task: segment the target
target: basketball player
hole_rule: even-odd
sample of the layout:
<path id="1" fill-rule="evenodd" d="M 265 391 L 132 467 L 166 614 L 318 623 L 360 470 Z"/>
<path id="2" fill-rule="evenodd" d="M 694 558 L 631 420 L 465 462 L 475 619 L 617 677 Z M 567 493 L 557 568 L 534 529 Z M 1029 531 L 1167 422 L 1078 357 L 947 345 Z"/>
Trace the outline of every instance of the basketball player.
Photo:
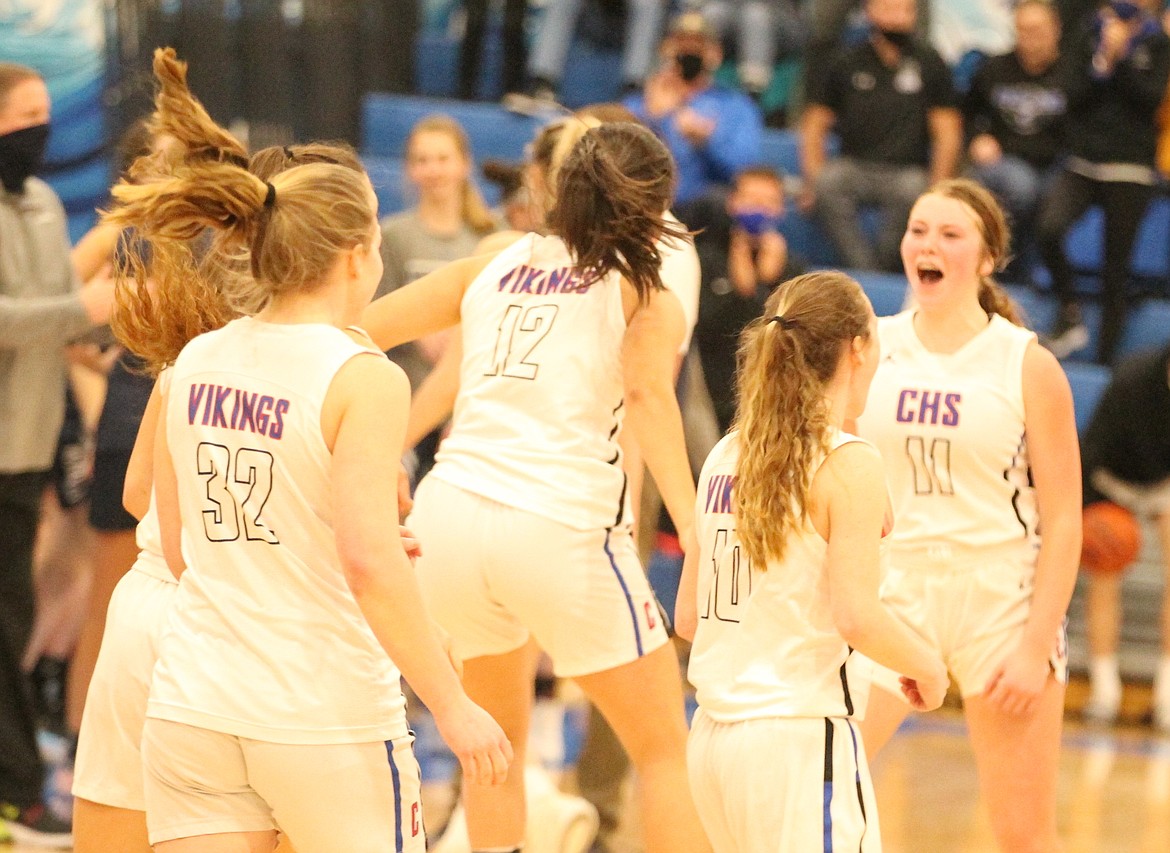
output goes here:
<path id="1" fill-rule="evenodd" d="M 511 749 L 498 726 L 465 696 L 432 628 L 401 544 L 385 527 L 396 522 L 395 480 L 408 394 L 404 377 L 357 331 L 346 331 L 372 294 L 381 274 L 375 197 L 366 177 L 333 163 L 296 166 L 264 182 L 228 158 L 160 166 L 116 187 L 110 222 L 136 228 L 155 245 L 151 272 L 160 293 L 199 286 L 183 241 L 208 225 L 248 249 L 255 286 L 268 300 L 256 318 L 243 317 L 186 345 L 170 370 L 170 390 L 162 397 L 155 446 L 155 488 L 164 554 L 173 571 L 185 571 L 160 648 L 143 735 L 149 835 L 156 851 L 272 850 L 279 825 L 301 853 L 342 850 L 424 850 L 416 765 L 411 755 L 396 661 L 430 709 L 469 777 L 485 785 L 504 781 Z"/>
<path id="2" fill-rule="evenodd" d="M 700 475 L 693 542 L 687 553 L 678 606 L 678 631 L 694 640 L 688 674 L 697 691 L 698 708 L 688 744 L 688 767 L 695 802 L 716 853 L 766 853 L 815 849 L 880 851 L 880 834 L 868 769 L 853 720 L 864 715 L 868 681 L 854 670 L 854 648 L 907 674 L 901 688 L 915 707 L 928 711 L 942 703 L 947 685 L 946 669 L 936 651 L 879 603 L 879 546 L 890 518 L 882 462 L 875 448 L 841 430 L 846 420 L 860 415 L 879 357 L 875 315 L 857 282 L 832 270 L 800 276 L 779 287 L 741 338 L 737 426 L 713 448 Z"/>
<path id="3" fill-rule="evenodd" d="M 661 288 L 658 240 L 686 234 L 663 219 L 675 178 L 669 153 L 647 128 L 625 122 L 590 128 L 561 159 L 547 218 L 552 235 L 526 235 L 498 253 L 457 262 L 373 303 L 363 320 L 378 345 L 386 347 L 462 322 L 463 359 L 454 421 L 431 473 L 419 487 L 409 523 L 425 549 L 418 574 L 437 619 L 450 633 L 469 693 L 502 723 L 521 761 L 532 700 L 533 659 L 526 646 L 530 634 L 553 661 L 556 675 L 574 678 L 615 727 L 638 771 L 647 851 L 681 853 L 709 849 L 685 786 L 685 722 L 677 663 L 629 533 L 630 513 L 617 438 L 627 416 L 671 514 L 685 530 L 695 496 L 671 377 L 685 322 L 677 297 Z M 504 786 L 492 789 L 470 778 L 463 788 L 470 839 L 475 851 L 516 851 L 524 839 L 524 795 L 522 774 L 512 774 Z"/>
<path id="4" fill-rule="evenodd" d="M 118 582 L 105 619 L 105 631 L 83 718 L 74 773 L 74 848 L 77 853 L 148 853 L 140 744 L 156 648 L 178 583 L 164 561 L 153 504 L 151 482 L 152 447 L 158 415 L 159 395 L 155 390 L 144 416 L 128 470 L 125 504 L 140 521 L 137 532 L 139 555 L 133 567 Z M 178 150 L 200 159 L 210 156 L 245 158 L 245 148 L 213 122 L 187 88 L 183 66 L 165 54 L 156 60 L 160 89 L 152 128 L 154 135 L 177 133 Z M 135 313 L 118 312 L 114 323 L 124 343 L 133 351 L 149 354 L 151 372 L 160 373 L 192 335 L 217 328 L 236 314 L 220 287 L 204 293 L 205 314 L 197 324 L 171 329 L 164 325 L 171 315 L 166 311 Z M 339 146 L 299 145 L 266 149 L 253 156 L 249 169 L 263 180 L 294 165 L 316 162 L 338 163 L 361 174 L 362 166 L 352 150 Z M 132 312 L 144 310 L 145 305 L 131 298 L 123 303 Z"/>
<path id="5" fill-rule="evenodd" d="M 1012 303 L 990 277 L 1006 260 L 1010 237 L 1001 209 L 987 190 L 965 179 L 938 182 L 915 202 L 900 248 L 914 307 L 879 322 L 882 356 L 858 433 L 880 448 L 897 518 L 891 538 L 892 567 L 883 584 L 883 600 L 941 653 L 962 694 L 970 738 L 995 837 L 1003 851 L 1053 851 L 1059 848 L 1056 824 L 1056 786 L 1066 673 L 1064 619 L 1076 577 L 1081 537 L 1081 476 L 1070 386 L 1059 364 L 1017 320 Z M 877 754 L 909 710 L 896 694 L 896 681 L 878 676 L 862 728 L 869 756 Z"/>

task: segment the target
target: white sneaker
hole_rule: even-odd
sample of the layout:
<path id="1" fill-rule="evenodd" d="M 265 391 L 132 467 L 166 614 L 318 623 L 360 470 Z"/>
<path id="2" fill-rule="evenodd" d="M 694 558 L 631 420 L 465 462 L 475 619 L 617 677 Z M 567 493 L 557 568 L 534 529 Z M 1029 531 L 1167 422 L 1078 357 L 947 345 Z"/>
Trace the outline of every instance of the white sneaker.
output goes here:
<path id="1" fill-rule="evenodd" d="M 558 789 L 549 775 L 538 767 L 525 767 L 527 810 L 525 853 L 586 853 L 595 838 L 599 827 L 599 818 L 595 807 L 583 798 L 563 793 Z M 461 802 L 453 811 L 444 833 L 430 848 L 431 853 L 471 853 L 464 810 Z"/>

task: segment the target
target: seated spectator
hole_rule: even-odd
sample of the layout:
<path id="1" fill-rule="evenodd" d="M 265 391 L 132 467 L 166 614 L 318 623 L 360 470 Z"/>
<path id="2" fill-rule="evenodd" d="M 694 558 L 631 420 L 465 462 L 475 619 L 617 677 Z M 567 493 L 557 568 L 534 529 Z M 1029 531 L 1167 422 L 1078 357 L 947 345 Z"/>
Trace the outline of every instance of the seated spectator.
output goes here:
<path id="1" fill-rule="evenodd" d="M 1022 0 L 1014 11 L 1017 40 L 1014 51 L 987 59 L 976 72 L 963 106 L 968 138 L 967 152 L 970 175 L 996 194 L 1009 214 L 1019 246 L 1030 235 L 1032 220 L 1043 192 L 1052 181 L 1064 141 L 1063 134 L 1067 100 L 1064 90 L 1063 68 L 1059 60 L 1060 20 L 1050 0 Z"/>
<path id="2" fill-rule="evenodd" d="M 738 77 L 741 87 L 758 101 L 771 84 L 775 62 L 778 57 L 798 54 L 803 49 L 807 36 L 799 5 L 795 0 L 707 0 L 701 3 L 701 11 L 725 43 L 734 29 Z"/>
<path id="3" fill-rule="evenodd" d="M 776 285 L 808 270 L 804 260 L 792 256 L 778 228 L 785 209 L 783 178 L 768 166 L 752 166 L 740 172 L 725 203 L 706 204 L 706 215 L 697 214 L 687 225 L 700 230 L 695 239 L 702 270 L 698 320 L 695 338 L 703 373 L 721 436 L 729 430 L 735 413 L 735 382 L 738 336 L 744 327 L 763 313 L 763 305 Z"/>
<path id="4" fill-rule="evenodd" d="M 1102 325 L 1097 357 L 1102 364 L 1110 363 L 1123 334 L 1131 252 L 1145 211 L 1155 195 L 1157 179 L 1154 163 L 1157 138 L 1156 114 L 1170 78 L 1170 42 L 1152 12 L 1157 0 L 1115 0 L 1101 9 L 1068 58 L 1068 160 L 1041 204 L 1036 226 L 1038 243 L 1062 309 L 1046 343 L 1059 358 L 1082 348 L 1088 341 L 1072 271 L 1064 252 L 1064 238 L 1069 229 L 1092 204 L 1099 204 L 1105 214 L 1102 282 Z"/>
<path id="5" fill-rule="evenodd" d="M 915 40 L 915 0 L 866 0 L 865 10 L 873 30 L 867 41 L 838 53 L 816 91 L 811 92 L 801 124 L 801 151 L 804 186 L 800 202 L 802 209 L 813 210 L 833 241 L 845 267 L 900 271 L 899 244 L 909 212 L 916 198 L 931 184 L 954 174 L 961 146 L 961 120 L 951 74 L 935 50 Z M 858 214 L 861 205 L 878 205 L 882 219 L 876 247 L 862 230 Z M 829 131 L 835 128 L 841 139 L 841 157 L 826 161 L 825 145 Z"/>
<path id="6" fill-rule="evenodd" d="M 585 0 L 548 0 L 528 65 L 531 95 L 538 100 L 552 102 L 557 101 L 557 93 Z M 625 5 L 626 18 L 622 64 L 623 89 L 634 91 L 642 85 L 653 64 L 654 48 L 660 34 L 667 7 L 665 0 L 630 0 Z"/>
<path id="7" fill-rule="evenodd" d="M 722 61 L 722 51 L 717 33 L 699 12 L 685 12 L 674 19 L 660 49 L 661 66 L 646 82 L 643 92 L 627 98 L 623 103 L 663 140 L 675 158 L 678 172 L 676 206 L 684 205 L 716 187 L 729 184 L 737 172 L 760 159 L 763 123 L 759 107 L 744 93 L 716 85 L 712 76 Z"/>
<path id="8" fill-rule="evenodd" d="M 1153 722 L 1161 730 L 1170 734 L 1170 429 L 1170 345 L 1133 355 L 1120 363 L 1102 397 L 1082 441 L 1085 504 L 1108 500 L 1156 522 L 1165 570 L 1162 619 L 1162 654 L 1154 677 Z M 1088 578 L 1087 617 L 1090 652 L 1090 697 L 1085 707 L 1086 717 L 1097 722 L 1112 722 L 1118 715 L 1122 689 L 1117 655 L 1121 614 L 1121 575 L 1089 574 Z"/>
<path id="9" fill-rule="evenodd" d="M 381 252 L 385 269 L 376 296 L 393 291 L 452 261 L 474 254 L 481 238 L 497 229 L 498 224 L 474 184 L 472 152 L 466 133 L 456 120 L 446 115 L 436 114 L 421 119 L 412 129 L 406 146 L 406 178 L 417 194 L 417 204 L 406 211 L 386 217 L 381 222 L 382 235 Z M 417 388 L 442 353 L 447 337 L 443 333 L 392 349 L 388 355 L 405 370 L 413 388 Z M 416 447 L 419 465 L 414 482 L 429 469 L 439 437 L 436 430 Z"/>

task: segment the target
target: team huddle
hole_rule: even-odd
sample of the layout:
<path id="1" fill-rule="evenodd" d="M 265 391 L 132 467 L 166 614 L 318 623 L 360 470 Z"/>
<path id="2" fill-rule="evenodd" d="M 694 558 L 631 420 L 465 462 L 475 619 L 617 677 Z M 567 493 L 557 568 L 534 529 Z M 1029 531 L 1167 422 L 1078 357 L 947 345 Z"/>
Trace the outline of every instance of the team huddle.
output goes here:
<path id="1" fill-rule="evenodd" d="M 401 679 L 422 699 L 463 769 L 462 797 L 472 851 L 513 853 L 525 840 L 525 753 L 538 646 L 559 676 L 574 679 L 613 727 L 636 769 L 645 849 L 650 853 L 881 850 L 878 814 L 867 765 L 910 711 L 938 708 L 953 676 L 961 693 L 991 823 L 1002 849 L 1057 850 L 1055 794 L 1065 676 L 1063 624 L 1080 554 L 1080 476 L 1071 394 L 1060 365 L 1021 324 L 992 276 L 1008 256 L 1008 231 L 996 200 L 970 181 L 943 181 L 918 198 L 901 242 L 911 307 L 879 322 L 859 284 L 840 272 L 814 272 L 782 283 L 740 339 L 735 424 L 710 453 L 695 489 L 673 379 L 693 323 L 663 272 L 669 253 L 689 236 L 670 214 L 675 164 L 655 134 L 635 123 L 567 120 L 542 133 L 550 156 L 539 167 L 540 230 L 442 268 L 371 302 L 382 273 L 376 195 L 352 150 L 318 143 L 248 153 L 187 91 L 185 65 L 164 49 L 154 58 L 160 89 L 150 129 L 162 144 L 117 184 L 107 220 L 151 247 L 121 278 L 114 331 L 158 376 L 127 474 L 127 506 L 138 518 L 139 560 L 115 590 L 80 732 L 74 784 L 76 850 L 269 851 L 285 843 L 301 853 L 426 850 L 419 786 Z M 411 387 L 383 351 L 457 325 L 460 357 L 453 423 L 411 504 L 399 489 Z M 676 655 L 635 548 L 630 477 L 622 464 L 632 443 L 645 461 L 686 550 L 675 628 L 693 643 L 688 673 L 700 707 L 688 731 Z"/>

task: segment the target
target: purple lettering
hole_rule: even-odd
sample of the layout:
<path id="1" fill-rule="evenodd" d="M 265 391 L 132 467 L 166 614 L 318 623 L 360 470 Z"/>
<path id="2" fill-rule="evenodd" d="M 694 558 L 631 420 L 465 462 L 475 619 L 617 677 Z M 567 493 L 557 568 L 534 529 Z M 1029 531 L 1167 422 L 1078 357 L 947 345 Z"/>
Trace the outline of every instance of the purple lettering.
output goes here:
<path id="1" fill-rule="evenodd" d="M 922 395 L 921 404 L 918 415 L 918 422 L 922 424 L 926 423 L 937 424 L 940 404 L 942 396 L 940 392 L 924 391 Z"/>
<path id="2" fill-rule="evenodd" d="M 224 386 L 220 386 L 216 388 L 211 422 L 211 426 L 215 427 L 220 426 L 226 428 L 228 425 L 224 410 L 224 405 L 228 398 L 231 394 L 233 389 Z"/>
<path id="3" fill-rule="evenodd" d="M 282 438 L 283 430 L 283 415 L 289 411 L 290 403 L 287 399 L 281 398 L 276 404 L 274 411 L 274 418 L 268 433 L 269 437 L 278 440 Z"/>
<path id="4" fill-rule="evenodd" d="M 268 395 L 260 396 L 259 402 L 256 408 L 256 419 L 255 421 L 256 431 L 263 435 L 267 433 L 271 410 L 275 401 L 274 398 Z"/>
<path id="5" fill-rule="evenodd" d="M 257 432 L 255 418 L 255 407 L 258 394 L 250 394 L 246 391 L 241 393 L 241 408 L 239 422 L 237 428 L 242 431 L 246 428 L 251 432 Z"/>
<path id="6" fill-rule="evenodd" d="M 899 394 L 896 418 L 897 422 L 904 423 L 913 422 L 915 415 L 913 407 L 906 405 L 917 398 L 918 392 L 912 389 L 903 389 Z"/>
<path id="7" fill-rule="evenodd" d="M 945 426 L 957 426 L 959 422 L 959 416 L 958 405 L 961 401 L 961 394 L 957 393 L 947 393 L 944 398 L 944 404 L 946 411 L 942 417 L 941 423 Z"/>
<path id="8" fill-rule="evenodd" d="M 193 425 L 195 419 L 197 415 L 200 404 L 207 386 L 203 383 L 197 385 L 191 384 L 189 391 L 189 424 Z"/>

